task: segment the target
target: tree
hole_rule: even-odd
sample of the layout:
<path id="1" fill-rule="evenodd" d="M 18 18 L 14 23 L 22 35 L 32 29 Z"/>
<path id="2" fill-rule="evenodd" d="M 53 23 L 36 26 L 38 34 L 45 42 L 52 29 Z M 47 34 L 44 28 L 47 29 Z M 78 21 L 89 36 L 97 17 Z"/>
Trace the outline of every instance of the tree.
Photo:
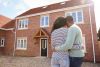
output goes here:
<path id="1" fill-rule="evenodd" d="M 98 41 L 100 41 L 100 29 L 99 27 L 98 34 Z"/>

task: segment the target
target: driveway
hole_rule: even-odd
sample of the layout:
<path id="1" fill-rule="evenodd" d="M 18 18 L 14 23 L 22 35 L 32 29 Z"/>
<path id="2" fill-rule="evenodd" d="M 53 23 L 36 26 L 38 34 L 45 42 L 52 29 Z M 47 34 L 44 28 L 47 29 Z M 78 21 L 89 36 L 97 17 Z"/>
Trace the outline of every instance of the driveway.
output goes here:
<path id="1" fill-rule="evenodd" d="M 0 67 L 50 67 L 50 58 L 40 57 L 42 58 L 38 57 L 14 57 L 4 56 L 0 56 Z M 83 67 L 100 67 L 100 64 L 95 64 L 88 62 L 84 62 L 82 66 Z"/>

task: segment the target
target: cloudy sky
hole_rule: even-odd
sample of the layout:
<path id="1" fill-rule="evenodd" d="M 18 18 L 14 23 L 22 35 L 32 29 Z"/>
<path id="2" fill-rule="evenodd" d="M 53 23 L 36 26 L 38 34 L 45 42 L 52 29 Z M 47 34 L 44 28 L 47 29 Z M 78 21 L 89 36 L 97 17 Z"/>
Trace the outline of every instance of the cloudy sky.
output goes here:
<path id="1" fill-rule="evenodd" d="M 32 8 L 34 8 L 46 5 L 59 2 L 65 1 L 67 0 L 0 0 L 0 14 L 6 16 L 10 18 L 14 18 L 18 15 Z M 99 21 L 100 15 L 100 9 L 99 8 L 100 4 L 100 0 L 94 0 L 95 6 L 96 20 L 97 26 L 97 30 L 100 26 L 100 19 Z"/>

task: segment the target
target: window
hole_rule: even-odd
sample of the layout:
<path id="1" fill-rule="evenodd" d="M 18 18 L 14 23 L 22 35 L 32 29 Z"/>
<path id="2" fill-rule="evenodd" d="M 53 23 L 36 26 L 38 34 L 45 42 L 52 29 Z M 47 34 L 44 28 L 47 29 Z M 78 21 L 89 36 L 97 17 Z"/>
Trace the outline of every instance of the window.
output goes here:
<path id="1" fill-rule="evenodd" d="M 42 49 L 46 49 L 47 47 L 47 39 L 41 39 L 41 45 Z"/>
<path id="2" fill-rule="evenodd" d="M 5 38 L 1 38 L 0 43 L 0 47 L 4 47 L 5 43 Z"/>
<path id="3" fill-rule="evenodd" d="M 48 27 L 49 25 L 49 16 L 47 15 L 43 16 L 41 16 L 40 21 L 40 27 Z"/>
<path id="4" fill-rule="evenodd" d="M 82 37 L 83 41 L 84 50 L 85 54 L 87 52 L 86 49 L 85 37 L 85 35 L 83 35 L 83 39 Z"/>
<path id="5" fill-rule="evenodd" d="M 65 14 L 66 18 L 68 16 L 72 16 L 75 23 L 78 24 L 83 23 L 83 11 L 81 10 L 77 11 L 67 12 Z"/>
<path id="6" fill-rule="evenodd" d="M 20 21 L 19 19 L 18 25 L 18 29 L 28 29 L 28 19 L 21 19 Z"/>
<path id="7" fill-rule="evenodd" d="M 22 38 L 17 38 L 17 49 L 21 49 L 26 50 L 27 48 L 27 38 L 25 37 L 20 37 Z"/>

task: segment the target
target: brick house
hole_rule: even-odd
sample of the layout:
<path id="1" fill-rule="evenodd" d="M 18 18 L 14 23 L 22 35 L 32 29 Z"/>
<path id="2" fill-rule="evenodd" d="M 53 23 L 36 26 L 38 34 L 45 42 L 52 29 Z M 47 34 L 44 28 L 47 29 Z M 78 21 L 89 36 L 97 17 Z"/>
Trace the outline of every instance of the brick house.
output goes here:
<path id="1" fill-rule="evenodd" d="M 10 21 L 8 24 L 4 25 L 4 27 L 0 29 L 0 38 L 3 37 L 4 37 L 5 40 L 4 41 L 0 40 L 2 41 L 0 42 L 4 42 L 4 46 L 2 47 L 0 47 L 1 50 L 2 48 L 2 53 L 6 55 L 21 56 L 42 56 L 51 57 L 52 53 L 50 41 L 50 33 L 53 23 L 57 17 L 61 16 L 65 17 L 69 15 L 73 16 L 75 24 L 77 24 L 82 29 L 83 35 L 83 39 L 84 45 L 86 48 L 86 53 L 85 60 L 88 61 L 100 61 L 100 55 L 98 50 L 97 39 L 96 26 L 94 10 L 94 6 L 92 1 L 86 0 L 69 0 L 64 2 L 48 5 L 45 6 L 32 9 L 31 9 L 16 17 L 15 20 Z"/>

